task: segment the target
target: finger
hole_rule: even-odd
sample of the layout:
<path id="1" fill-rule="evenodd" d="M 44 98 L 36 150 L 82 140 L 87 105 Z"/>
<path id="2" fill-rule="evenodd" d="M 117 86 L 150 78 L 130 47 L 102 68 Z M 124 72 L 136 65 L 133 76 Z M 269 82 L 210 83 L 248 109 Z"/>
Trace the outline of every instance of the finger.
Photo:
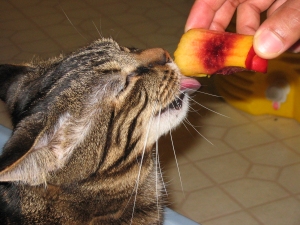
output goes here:
<path id="1" fill-rule="evenodd" d="M 240 1 L 225 1 L 224 3 L 215 14 L 215 15 L 209 29 L 214 30 L 224 31 L 227 27 L 231 20 L 233 16 L 235 11 L 240 3 L 238 2 Z"/>
<path id="2" fill-rule="evenodd" d="M 288 49 L 300 39 L 300 0 L 289 0 L 284 3 L 274 11 L 260 27 L 257 31 L 254 37 L 254 48 L 257 54 L 262 57 L 268 59 L 275 58 Z"/>
<path id="3" fill-rule="evenodd" d="M 189 16 L 186 23 L 185 30 L 186 31 L 193 28 L 204 28 L 208 29 L 210 26 L 212 22 L 216 12 L 223 4 L 226 0 L 196 0 L 194 4 L 191 9 Z"/>
<path id="4" fill-rule="evenodd" d="M 276 0 L 268 10 L 267 13 L 267 17 L 271 16 L 274 12 L 276 10 L 283 4 L 288 0 Z"/>
<path id="5" fill-rule="evenodd" d="M 250 1 L 245 1 L 245 2 L 238 6 L 237 13 L 237 33 L 245 34 L 250 35 L 254 35 L 257 29 L 259 28 L 260 24 L 260 15 L 261 13 L 269 8 L 275 0 L 263 0 L 265 1 L 257 0 L 248 0 Z"/>

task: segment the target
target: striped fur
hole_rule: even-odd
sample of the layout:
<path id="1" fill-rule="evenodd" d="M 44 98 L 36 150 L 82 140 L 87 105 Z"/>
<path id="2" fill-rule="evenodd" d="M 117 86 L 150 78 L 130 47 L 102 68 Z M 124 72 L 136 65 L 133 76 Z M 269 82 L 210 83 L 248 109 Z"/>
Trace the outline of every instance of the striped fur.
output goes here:
<path id="1" fill-rule="evenodd" d="M 45 61 L 38 61 L 23 65 L 0 65 L 0 98 L 5 101 L 11 114 L 14 127 L 13 135 L 4 148 L 4 152 L 0 158 L 0 224 L 137 224 L 162 224 L 162 211 L 164 203 L 160 179 L 156 181 L 156 163 L 153 156 L 153 146 L 159 137 L 179 124 L 186 114 L 188 105 L 186 96 L 182 101 L 183 107 L 179 110 L 167 107 L 180 95 L 180 80 L 182 76 L 166 52 L 161 49 L 138 50 L 121 47 L 111 39 L 101 39 L 84 48 L 67 55 Z"/>

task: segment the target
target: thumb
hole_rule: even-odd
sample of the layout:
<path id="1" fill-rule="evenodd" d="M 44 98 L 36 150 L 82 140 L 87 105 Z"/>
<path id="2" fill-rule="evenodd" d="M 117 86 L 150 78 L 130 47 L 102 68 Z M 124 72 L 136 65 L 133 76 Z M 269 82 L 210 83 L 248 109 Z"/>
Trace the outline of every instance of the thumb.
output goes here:
<path id="1" fill-rule="evenodd" d="M 256 53 L 261 57 L 266 59 L 270 59 L 274 58 L 278 56 L 288 49 L 300 39 L 300 0 L 289 0 L 280 6 L 277 10 L 272 13 L 268 19 L 264 21 L 264 22 L 257 31 L 254 37 L 254 48 Z"/>

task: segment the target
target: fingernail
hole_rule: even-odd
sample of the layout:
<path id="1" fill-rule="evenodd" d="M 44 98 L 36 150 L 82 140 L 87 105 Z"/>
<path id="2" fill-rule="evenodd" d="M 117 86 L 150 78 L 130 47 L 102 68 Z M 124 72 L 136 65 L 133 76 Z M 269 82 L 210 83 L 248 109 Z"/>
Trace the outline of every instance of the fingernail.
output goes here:
<path id="1" fill-rule="evenodd" d="M 265 29 L 261 31 L 260 31 L 255 35 L 254 39 L 256 47 L 256 51 L 257 50 L 263 55 L 267 57 L 269 56 L 272 57 L 272 55 L 275 55 L 279 53 L 283 50 L 284 45 L 280 37 L 269 29 Z"/>

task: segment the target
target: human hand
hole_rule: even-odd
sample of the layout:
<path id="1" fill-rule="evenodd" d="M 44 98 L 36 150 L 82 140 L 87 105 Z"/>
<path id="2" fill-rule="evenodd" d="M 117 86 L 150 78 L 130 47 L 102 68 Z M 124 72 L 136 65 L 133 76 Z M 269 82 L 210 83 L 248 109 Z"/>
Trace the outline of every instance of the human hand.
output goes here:
<path id="1" fill-rule="evenodd" d="M 196 0 L 192 8 L 185 27 L 186 31 L 192 28 L 202 28 L 214 30 L 224 31 L 228 25 L 235 11 L 237 10 L 237 32 L 243 34 L 254 35 L 254 48 L 256 53 L 261 57 L 267 59 L 275 58 L 285 51 L 291 48 L 292 51 L 296 53 L 300 52 L 300 0 L 227 0 Z M 267 19 L 260 25 L 260 13 L 267 10 Z"/>

